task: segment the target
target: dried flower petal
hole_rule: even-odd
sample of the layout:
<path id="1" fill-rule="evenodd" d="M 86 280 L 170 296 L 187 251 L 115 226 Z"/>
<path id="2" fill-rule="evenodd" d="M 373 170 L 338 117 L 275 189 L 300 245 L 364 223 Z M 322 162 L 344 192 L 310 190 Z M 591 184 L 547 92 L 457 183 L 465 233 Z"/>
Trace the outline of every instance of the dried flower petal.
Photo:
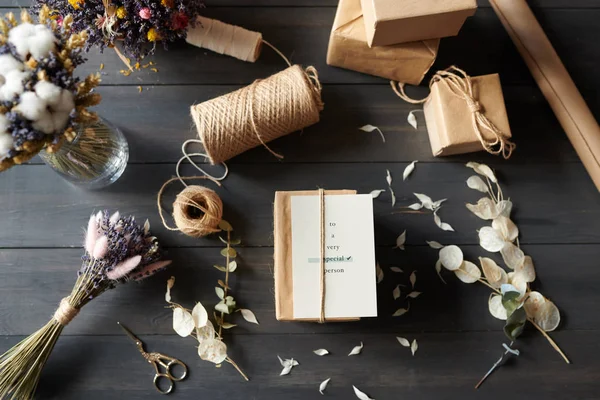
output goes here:
<path id="1" fill-rule="evenodd" d="M 417 193 L 413 193 L 425 208 L 433 211 L 433 203 L 432 199 L 428 196 L 424 194 Z"/>
<path id="2" fill-rule="evenodd" d="M 395 267 L 391 267 L 390 270 L 396 273 L 403 273 L 403 270 L 401 268 L 397 267 L 393 266 Z"/>
<path id="3" fill-rule="evenodd" d="M 412 210 L 417 211 L 424 207 L 423 206 L 421 203 L 414 203 L 408 206 L 408 208 Z"/>
<path id="4" fill-rule="evenodd" d="M 410 284 L 411 282 L 411 287 L 414 288 L 416 283 L 416 271 L 413 271 L 410 276 L 409 278 Z"/>
<path id="5" fill-rule="evenodd" d="M 495 230 L 499 231 L 503 238 L 507 241 L 513 242 L 518 236 L 519 232 L 517 226 L 507 217 L 503 216 L 499 216 L 492 221 L 492 226 Z"/>
<path id="6" fill-rule="evenodd" d="M 389 186 L 391 186 L 392 182 L 392 177 L 389 170 L 387 168 L 386 170 L 386 180 Z"/>
<path id="7" fill-rule="evenodd" d="M 453 227 L 450 224 L 442 222 L 440 218 L 435 210 L 433 215 L 435 224 L 441 229 L 445 231 L 454 231 Z"/>
<path id="8" fill-rule="evenodd" d="M 413 298 L 413 299 L 418 297 L 419 295 L 420 297 L 421 292 L 417 291 L 414 291 L 410 292 L 407 296 L 407 298 Z"/>
<path id="9" fill-rule="evenodd" d="M 524 256 L 524 260 L 522 264 L 515 268 L 515 273 L 522 275 L 522 278 L 524 281 L 529 283 L 535 281 L 536 277 L 536 273 L 535 270 L 534 265 L 530 256 Z"/>
<path id="10" fill-rule="evenodd" d="M 167 290 L 165 296 L 165 298 L 166 302 L 171 303 L 171 295 L 170 291 L 173 287 L 175 282 L 175 278 L 173 275 L 167 282 Z"/>
<path id="11" fill-rule="evenodd" d="M 408 312 L 410 310 L 407 308 L 399 308 L 394 312 L 392 316 L 395 317 L 401 316 Z"/>

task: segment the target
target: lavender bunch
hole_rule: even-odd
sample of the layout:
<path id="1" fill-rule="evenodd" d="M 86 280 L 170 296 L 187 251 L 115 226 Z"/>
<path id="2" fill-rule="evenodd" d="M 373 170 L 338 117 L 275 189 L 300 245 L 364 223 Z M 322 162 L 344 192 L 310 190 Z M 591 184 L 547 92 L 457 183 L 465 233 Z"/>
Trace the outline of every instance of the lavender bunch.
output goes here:
<path id="1" fill-rule="evenodd" d="M 82 258 L 82 265 L 78 273 L 78 278 L 70 295 L 62 300 L 52 319 L 42 328 L 0 356 L 0 399 L 32 399 L 43 367 L 63 329 L 79 312 L 84 305 L 104 292 L 115 287 L 120 283 L 142 280 L 165 268 L 171 261 L 161 261 L 161 253 L 157 239 L 150 234 L 148 220 L 142 226 L 138 225 L 133 216 L 122 216 L 117 212 L 111 215 L 106 211 L 90 216 L 84 242 L 85 252 Z"/>
<path id="2" fill-rule="evenodd" d="M 47 0 L 37 0 L 37 7 L 44 5 L 50 7 L 58 18 L 70 14 L 74 17 L 73 28 L 76 32 L 88 30 L 89 34 L 87 49 L 93 46 L 97 46 L 102 50 L 107 47 L 119 50 L 116 46 L 120 43 L 125 54 L 137 61 L 154 52 L 157 42 L 161 41 L 166 49 L 168 43 L 186 37 L 188 26 L 194 26 L 196 18 L 203 7 L 203 3 L 199 0 Z"/>

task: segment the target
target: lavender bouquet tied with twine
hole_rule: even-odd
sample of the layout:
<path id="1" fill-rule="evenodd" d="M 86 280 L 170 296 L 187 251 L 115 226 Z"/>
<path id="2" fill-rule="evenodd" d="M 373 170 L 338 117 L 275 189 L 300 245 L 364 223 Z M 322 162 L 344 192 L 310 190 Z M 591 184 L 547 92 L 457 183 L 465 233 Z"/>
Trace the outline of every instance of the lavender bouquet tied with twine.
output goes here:
<path id="1" fill-rule="evenodd" d="M 157 239 L 150 234 L 148 221 L 142 226 L 138 225 L 133 216 L 122 216 L 117 212 L 111 215 L 106 211 L 90 216 L 85 239 L 85 253 L 82 258 L 82 265 L 79 271 L 77 280 L 69 296 L 62 299 L 53 317 L 45 326 L 16 345 L 0 357 L 0 399 L 32 399 L 43 367 L 49 356 L 63 329 L 79 312 L 81 308 L 93 299 L 106 291 L 131 280 L 139 281 L 148 277 L 165 268 L 172 261 L 161 261 L 161 253 Z"/>

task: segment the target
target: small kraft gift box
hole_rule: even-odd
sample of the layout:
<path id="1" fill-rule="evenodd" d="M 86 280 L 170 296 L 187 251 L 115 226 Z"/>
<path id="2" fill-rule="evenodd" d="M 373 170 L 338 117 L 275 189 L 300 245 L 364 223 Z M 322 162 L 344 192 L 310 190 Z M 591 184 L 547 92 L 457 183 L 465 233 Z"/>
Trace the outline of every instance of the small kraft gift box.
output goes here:
<path id="1" fill-rule="evenodd" d="M 446 70 L 437 72 L 430 81 L 430 93 L 427 98 L 420 100 L 414 100 L 406 95 L 403 83 L 391 82 L 394 90 L 399 97 L 412 104 L 422 104 L 433 156 L 443 156 L 475 152 L 484 150 L 492 154 L 499 154 L 508 160 L 516 146 L 511 140 L 511 133 L 503 96 L 499 75 L 495 74 L 471 77 L 457 67 L 451 67 Z"/>
<path id="2" fill-rule="evenodd" d="M 370 48 L 367 43 L 364 20 L 360 0 L 340 0 L 331 32 L 327 56 L 327 64 L 401 82 L 418 85 L 434 62 L 438 53 L 439 39 L 435 39 L 385 46 L 377 46 Z"/>
<path id="3" fill-rule="evenodd" d="M 467 18 L 475 13 L 477 7 L 476 0 L 361 0 L 365 24 L 368 45 L 372 47 L 437 38 L 456 36 Z"/>
<path id="4" fill-rule="evenodd" d="M 279 191 L 275 193 L 274 212 L 274 270 L 276 317 L 279 321 L 311 321 L 315 322 L 354 321 L 364 317 L 377 317 L 376 278 L 373 213 L 373 200 L 371 194 L 359 195 L 353 190 L 319 190 L 306 191 Z"/>

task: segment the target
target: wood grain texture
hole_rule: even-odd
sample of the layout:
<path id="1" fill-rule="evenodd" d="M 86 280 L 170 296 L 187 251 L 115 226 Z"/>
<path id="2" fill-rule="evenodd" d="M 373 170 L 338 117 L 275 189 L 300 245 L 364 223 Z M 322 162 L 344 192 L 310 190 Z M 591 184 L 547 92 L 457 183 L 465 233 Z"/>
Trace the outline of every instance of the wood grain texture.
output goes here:
<path id="1" fill-rule="evenodd" d="M 377 258 L 384 272 L 384 280 L 378 286 L 378 309 L 380 317 L 376 319 L 365 319 L 357 323 L 319 324 L 276 321 L 273 300 L 273 248 L 239 248 L 240 257 L 238 270 L 232 279 L 231 286 L 239 306 L 253 310 L 260 322 L 259 326 L 246 323 L 238 313 L 230 319 L 239 325 L 230 335 L 315 334 L 421 332 L 450 331 L 501 331 L 503 322 L 492 317 L 487 310 L 487 301 L 490 291 L 481 284 L 468 285 L 461 282 L 450 272 L 444 271 L 445 286 L 434 271 L 437 251 L 425 246 L 409 246 L 406 251 L 385 247 L 376 248 Z M 172 312 L 165 308 L 164 294 L 168 277 L 176 276 L 176 284 L 172 291 L 173 301 L 191 307 L 198 300 L 210 310 L 217 301 L 213 286 L 224 276 L 212 266 L 223 263 L 218 247 L 210 248 L 169 248 L 168 257 L 174 260 L 172 267 L 158 275 L 139 284 L 128 284 L 107 292 L 85 307 L 64 333 L 68 335 L 114 335 L 120 332 L 114 322 L 119 320 L 139 334 L 172 334 Z M 0 258 L 3 268 L 0 290 L 3 300 L 0 304 L 0 335 L 23 335 L 33 332 L 43 325 L 53 313 L 61 298 L 68 294 L 76 279 L 76 271 L 80 264 L 81 249 L 1 250 Z M 600 330 L 600 316 L 595 310 L 597 261 L 600 256 L 600 247 L 596 245 L 526 245 L 523 250 L 534 259 L 539 279 L 532 286 L 550 297 L 561 309 L 564 318 L 559 330 Z M 406 294 L 410 291 L 409 276 L 414 269 L 417 276 L 415 289 L 424 293 L 410 302 L 410 313 L 398 318 L 390 317 L 396 309 L 407 306 Z M 463 246 L 465 257 L 476 262 L 479 256 L 490 257 L 501 263 L 500 257 L 487 253 L 477 246 Z M 403 284 L 401 299 L 394 301 L 391 290 L 398 284 Z M 391 272 L 390 266 L 401 266 L 404 274 Z"/>
<path id="2" fill-rule="evenodd" d="M 415 108 L 398 100 L 385 80 L 325 65 L 325 54 L 337 0 L 211 0 L 206 15 L 257 30 L 296 62 L 317 67 L 324 85 L 325 110 L 319 124 L 271 143 L 273 149 L 286 155 L 283 163 L 274 159 L 263 149 L 252 150 L 230 162 L 231 174 L 218 191 L 225 203 L 225 214 L 243 240 L 238 271 L 230 283 L 239 303 L 255 312 L 261 325 L 250 325 L 236 315 L 232 318 L 240 326 L 225 334 L 231 355 L 253 379 L 247 384 L 227 364 L 219 369 L 198 359 L 193 340 L 172 335 L 170 310 L 164 308 L 164 284 L 171 274 L 178 278 L 172 297 L 187 306 L 201 300 L 208 308 L 215 302 L 214 286 L 221 273 L 211 266 L 221 261 L 216 237 L 196 240 L 163 229 L 159 221 L 154 198 L 163 181 L 173 176 L 182 141 L 195 137 L 188 106 L 228 92 L 284 68 L 280 59 L 267 49 L 256 64 L 248 64 L 179 43 L 153 57 L 160 72 L 140 71 L 127 78 L 118 72 L 124 67 L 112 52 L 92 52 L 81 74 L 92 72 L 105 63 L 99 113 L 122 128 L 131 146 L 130 164 L 121 180 L 106 190 L 90 192 L 72 187 L 37 160 L 0 174 L 0 352 L 43 325 L 74 283 L 81 256 L 82 229 L 91 211 L 108 208 L 150 219 L 153 231 L 167 247 L 174 266 L 149 280 L 107 292 L 87 306 L 65 331 L 42 376 L 37 399 L 81 400 L 162 398 L 151 386 L 152 371 L 115 324 L 118 319 L 144 338 L 149 349 L 177 356 L 190 366 L 190 378 L 177 385 L 177 399 L 319 399 L 318 383 L 331 376 L 326 398 L 351 399 L 353 384 L 378 400 L 403 398 L 428 399 L 597 399 L 600 383 L 597 339 L 600 328 L 597 261 L 600 257 L 600 201 L 597 192 L 505 32 L 486 0 L 458 37 L 444 39 L 434 70 L 456 63 L 473 75 L 500 72 L 513 135 L 519 147 L 509 162 L 482 153 L 446 158 L 432 158 L 423 120 L 416 131 L 406 123 L 407 112 Z M 347 324 L 280 323 L 274 319 L 272 267 L 272 203 L 275 190 L 351 188 L 363 193 L 386 188 L 385 169 L 391 170 L 399 207 L 414 202 L 413 191 L 448 200 L 439 214 L 457 233 L 439 231 L 430 215 L 393 214 L 387 191 L 375 201 L 377 258 L 386 274 L 378 289 L 379 318 Z M 463 284 L 447 271 L 445 286 L 433 270 L 438 253 L 425 244 L 425 239 L 460 245 L 470 261 L 487 254 L 477 244 L 477 229 L 485 224 L 464 209 L 465 202 L 476 202 L 480 195 L 464 185 L 471 172 L 462 165 L 469 160 L 487 162 L 498 171 L 506 196 L 515 201 L 514 219 L 520 228 L 522 249 L 533 257 L 538 275 L 534 287 L 555 301 L 563 314 L 559 331 L 551 334 L 575 363 L 567 366 L 538 332 L 528 329 L 517 344 L 523 355 L 506 363 L 478 392 L 472 387 L 502 353 L 502 322 L 489 316 L 486 302 L 489 292 L 485 287 Z M 596 0 L 529 0 L 535 12 L 592 109 L 600 116 L 597 72 L 600 5 Z M 406 284 L 411 271 L 418 271 L 416 289 L 424 293 L 411 302 L 411 312 L 398 319 L 390 316 L 396 308 L 406 306 L 406 299 L 393 301 L 392 290 L 398 284 Z M 301 365 L 282 378 L 276 355 L 298 358 Z M 420 341 L 416 357 L 396 342 L 397 335 Z M 357 130 L 364 124 L 378 125 L 386 134 L 386 144 L 376 135 Z M 1 12 L 28 5 L 30 0 L 0 0 Z M 400 180 L 407 162 L 421 160 L 407 183 Z M 396 236 L 407 229 L 407 251 L 393 249 Z M 348 358 L 345 354 L 361 340 L 366 344 L 362 356 Z M 168 205 L 181 187 L 174 183 L 163 202 Z M 318 358 L 311 350 L 328 348 L 332 355 Z M 416 97 L 427 95 L 425 87 L 408 89 Z M 390 266 L 401 266 L 403 274 L 392 273 Z"/>
<path id="3" fill-rule="evenodd" d="M 408 244 L 423 244 L 425 240 L 438 240 L 443 243 L 477 244 L 476 230 L 485 224 L 463 207 L 466 202 L 476 203 L 481 193 L 467 189 L 465 182 L 472 172 L 461 163 L 420 163 L 408 182 L 400 181 L 405 163 L 368 163 L 282 164 L 245 164 L 233 165 L 223 188 L 217 190 L 225 205 L 225 217 L 232 222 L 248 246 L 272 246 L 272 205 L 275 190 L 304 190 L 322 187 L 330 189 L 356 189 L 360 193 L 368 193 L 375 189 L 386 189 L 385 175 L 388 168 L 395 179 L 394 187 L 397 199 L 397 209 L 415 202 L 414 192 L 427 194 L 434 199 L 449 198 L 439 213 L 442 220 L 451 224 L 457 232 L 443 232 L 435 226 L 431 215 L 393 214 L 389 193 L 382 194 L 374 203 L 377 244 L 392 245 L 403 228 L 411 232 L 407 240 Z M 151 164 L 147 165 L 130 165 L 118 182 L 103 191 L 85 191 L 71 186 L 43 165 L 20 166 L 0 175 L 3 190 L 0 194 L 0 219 L 5 228 L 0 231 L 0 247 L 52 247 L 81 246 L 82 229 L 91 213 L 100 209 L 118 209 L 123 213 L 132 213 L 141 219 L 149 218 L 155 234 L 168 246 L 204 246 L 214 244 L 210 239 L 193 239 L 177 233 L 167 232 L 158 219 L 155 196 L 164 181 L 174 175 L 174 165 Z M 544 164 L 503 164 L 497 168 L 503 182 L 505 195 L 515 202 L 513 217 L 520 227 L 522 244 L 549 243 L 600 243 L 600 197 L 581 165 L 576 163 Z M 173 184 L 165 195 L 164 203 L 166 208 L 180 190 L 180 184 Z"/>

